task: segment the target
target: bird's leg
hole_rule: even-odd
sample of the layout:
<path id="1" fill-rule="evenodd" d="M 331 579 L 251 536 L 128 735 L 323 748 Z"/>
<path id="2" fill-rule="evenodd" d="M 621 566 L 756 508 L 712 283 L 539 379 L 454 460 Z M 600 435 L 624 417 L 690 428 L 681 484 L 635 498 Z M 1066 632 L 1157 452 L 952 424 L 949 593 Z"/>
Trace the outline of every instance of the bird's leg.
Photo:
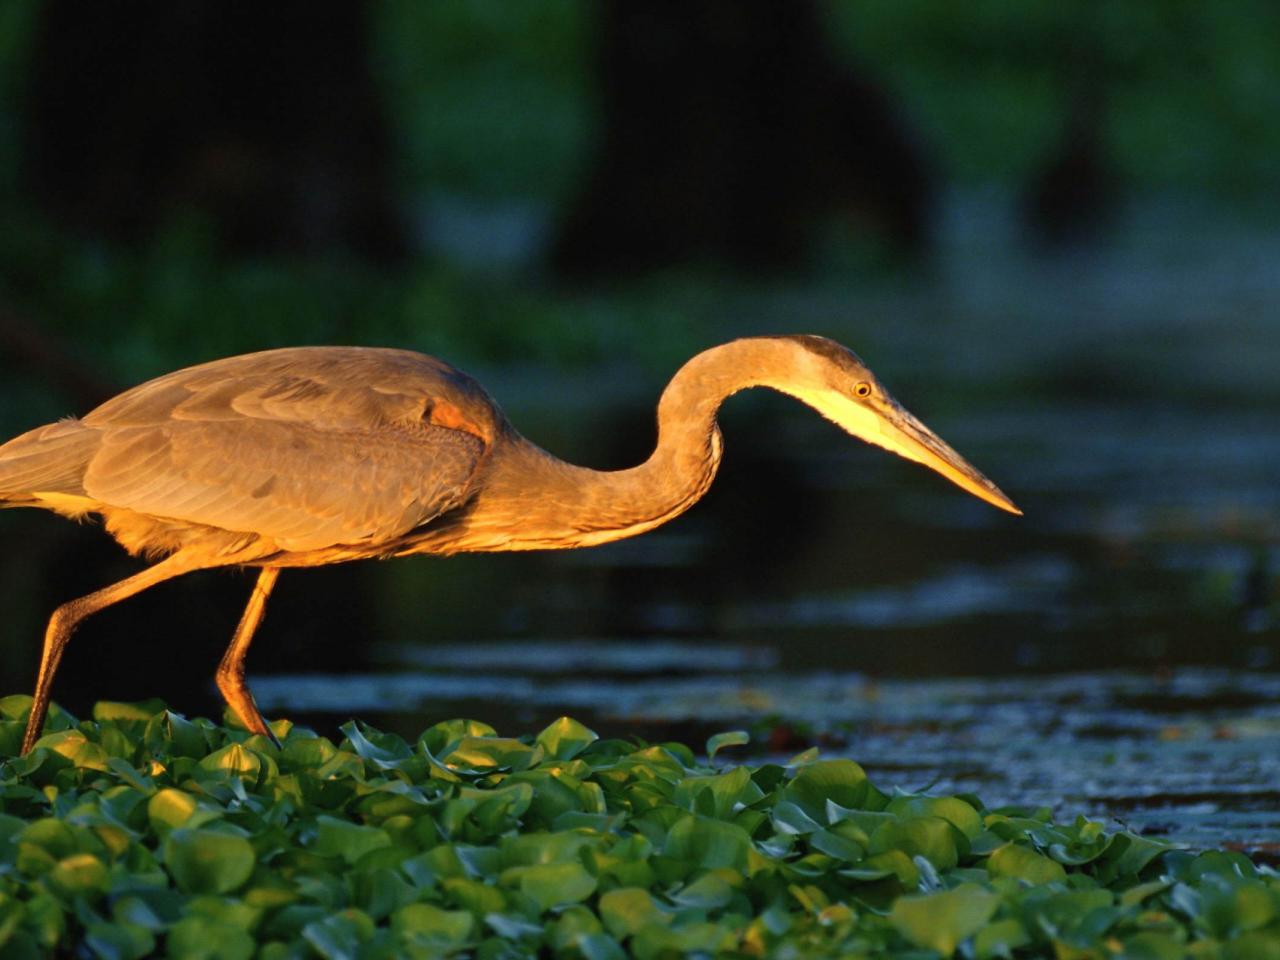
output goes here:
<path id="1" fill-rule="evenodd" d="M 263 566 L 234 636 L 219 665 L 216 674 L 217 686 L 232 710 L 246 728 L 253 733 L 268 737 L 279 748 L 279 742 L 262 717 L 244 678 L 244 661 L 254 634 L 264 615 L 266 602 L 278 577 L 279 568 Z"/>
<path id="2" fill-rule="evenodd" d="M 179 554 L 175 554 L 122 581 L 62 605 L 54 611 L 47 626 L 37 680 L 21 750 L 24 755 L 31 749 L 39 737 L 46 718 L 54 675 L 73 631 L 88 616 L 163 581 L 198 568 L 190 559 Z"/>

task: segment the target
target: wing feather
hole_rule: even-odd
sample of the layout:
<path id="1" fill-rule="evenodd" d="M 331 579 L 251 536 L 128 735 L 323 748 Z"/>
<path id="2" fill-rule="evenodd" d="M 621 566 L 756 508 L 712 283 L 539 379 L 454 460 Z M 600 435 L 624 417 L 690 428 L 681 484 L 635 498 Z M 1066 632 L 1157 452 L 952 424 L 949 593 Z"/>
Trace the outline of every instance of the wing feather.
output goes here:
<path id="1" fill-rule="evenodd" d="M 344 348 L 302 348 L 236 357 L 166 375 L 116 397 L 82 419 L 97 443 L 83 467 L 82 484 L 87 495 L 103 504 L 159 518 L 257 534 L 290 551 L 389 541 L 464 502 L 489 443 L 505 421 L 475 381 L 435 359 L 403 351 Z M 437 406 L 446 425 L 431 422 Z"/>
<path id="2" fill-rule="evenodd" d="M 98 444 L 95 431 L 84 429 L 77 421 L 64 420 L 34 429 L 0 446 L 0 497 L 48 492 L 78 496 L 83 494 L 81 479 L 84 467 Z"/>
<path id="3" fill-rule="evenodd" d="M 313 550 L 337 544 L 375 543 L 392 539 L 466 500 L 467 484 L 483 452 L 480 440 L 465 433 L 427 425 L 414 434 L 397 428 L 358 432 L 323 431 L 304 424 L 245 419 L 241 421 L 183 422 L 108 430 L 83 479 L 86 492 L 97 501 L 154 516 L 263 535 L 289 551 Z"/>

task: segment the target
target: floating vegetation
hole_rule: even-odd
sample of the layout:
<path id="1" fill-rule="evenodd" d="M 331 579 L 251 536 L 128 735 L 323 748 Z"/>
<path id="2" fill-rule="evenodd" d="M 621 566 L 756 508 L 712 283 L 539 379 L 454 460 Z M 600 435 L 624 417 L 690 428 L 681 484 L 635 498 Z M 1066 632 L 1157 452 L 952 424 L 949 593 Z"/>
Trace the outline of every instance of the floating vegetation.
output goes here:
<path id="1" fill-rule="evenodd" d="M 15 757 L 29 698 L 15 695 L 0 704 L 0 957 L 26 958 L 73 950 L 86 957 L 137 958 L 161 951 L 173 957 L 498 957 L 843 956 L 1275 957 L 1280 949 L 1280 874 L 1235 852 L 1194 853 L 1082 818 L 1055 824 L 1046 810 L 986 808 L 977 797 L 883 792 L 850 759 L 823 759 L 812 749 L 784 764 L 736 765 L 720 755 L 746 738 L 734 732 L 711 738 L 705 760 L 684 745 L 605 740 L 565 717 L 532 736 L 506 738 L 479 721 L 437 723 L 412 742 L 352 721 L 338 744 L 281 720 L 272 726 L 283 744 L 146 704 L 100 703 L 87 723 L 55 710 L 47 733 L 28 757 Z"/>
<path id="2" fill-rule="evenodd" d="M 632 646 L 597 644 L 602 654 L 591 669 L 579 642 L 478 644 L 477 664 L 467 667 L 460 653 L 468 647 L 435 646 L 383 673 L 281 674 L 256 677 L 253 688 L 263 710 L 318 722 L 352 712 L 410 730 L 416 718 L 506 710 L 502 723 L 541 724 L 564 712 L 608 731 L 636 732 L 650 740 L 697 740 L 718 729 L 745 727 L 755 734 L 754 748 L 776 761 L 811 745 L 855 758 L 872 776 L 904 787 L 979 794 L 991 805 L 1052 806 L 1057 816 L 1120 817 L 1133 832 L 1160 836 L 1200 848 L 1229 846 L 1274 864 L 1280 861 L 1280 811 L 1274 788 L 1280 781 L 1280 675 L 1255 671 L 1184 668 L 1160 674 L 1115 671 L 1025 676 L 886 679 L 839 671 L 798 673 L 743 665 L 781 658 L 776 648 L 747 648 L 705 640 L 659 643 L 647 658 L 649 640 Z M 682 674 L 674 671 L 682 650 L 691 664 Z M 426 669 L 430 651 L 441 652 L 435 670 Z"/>

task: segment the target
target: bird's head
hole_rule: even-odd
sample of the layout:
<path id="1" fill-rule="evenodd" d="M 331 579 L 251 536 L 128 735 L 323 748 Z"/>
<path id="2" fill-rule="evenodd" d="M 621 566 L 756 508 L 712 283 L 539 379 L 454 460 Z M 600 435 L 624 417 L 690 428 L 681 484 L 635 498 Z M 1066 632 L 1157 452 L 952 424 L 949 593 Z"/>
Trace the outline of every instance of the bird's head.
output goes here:
<path id="1" fill-rule="evenodd" d="M 834 341 L 813 335 L 791 335 L 769 339 L 786 342 L 789 369 L 785 379 L 767 384 L 800 400 L 854 436 L 931 468 L 966 491 L 1003 510 L 1018 515 L 1022 513 L 1002 491 L 895 400 L 856 354 Z"/>

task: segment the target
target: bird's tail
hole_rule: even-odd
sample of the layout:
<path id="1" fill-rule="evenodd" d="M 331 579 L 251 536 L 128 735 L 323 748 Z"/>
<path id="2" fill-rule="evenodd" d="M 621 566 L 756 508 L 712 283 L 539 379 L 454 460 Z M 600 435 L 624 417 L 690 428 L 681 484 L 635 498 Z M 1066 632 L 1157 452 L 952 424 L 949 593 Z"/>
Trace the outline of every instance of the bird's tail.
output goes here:
<path id="1" fill-rule="evenodd" d="M 98 445 L 98 432 L 74 420 L 64 420 L 37 428 L 19 436 L 0 447 L 0 508 L 34 505 L 40 501 L 40 493 L 84 498 L 83 478 L 89 462 Z"/>

